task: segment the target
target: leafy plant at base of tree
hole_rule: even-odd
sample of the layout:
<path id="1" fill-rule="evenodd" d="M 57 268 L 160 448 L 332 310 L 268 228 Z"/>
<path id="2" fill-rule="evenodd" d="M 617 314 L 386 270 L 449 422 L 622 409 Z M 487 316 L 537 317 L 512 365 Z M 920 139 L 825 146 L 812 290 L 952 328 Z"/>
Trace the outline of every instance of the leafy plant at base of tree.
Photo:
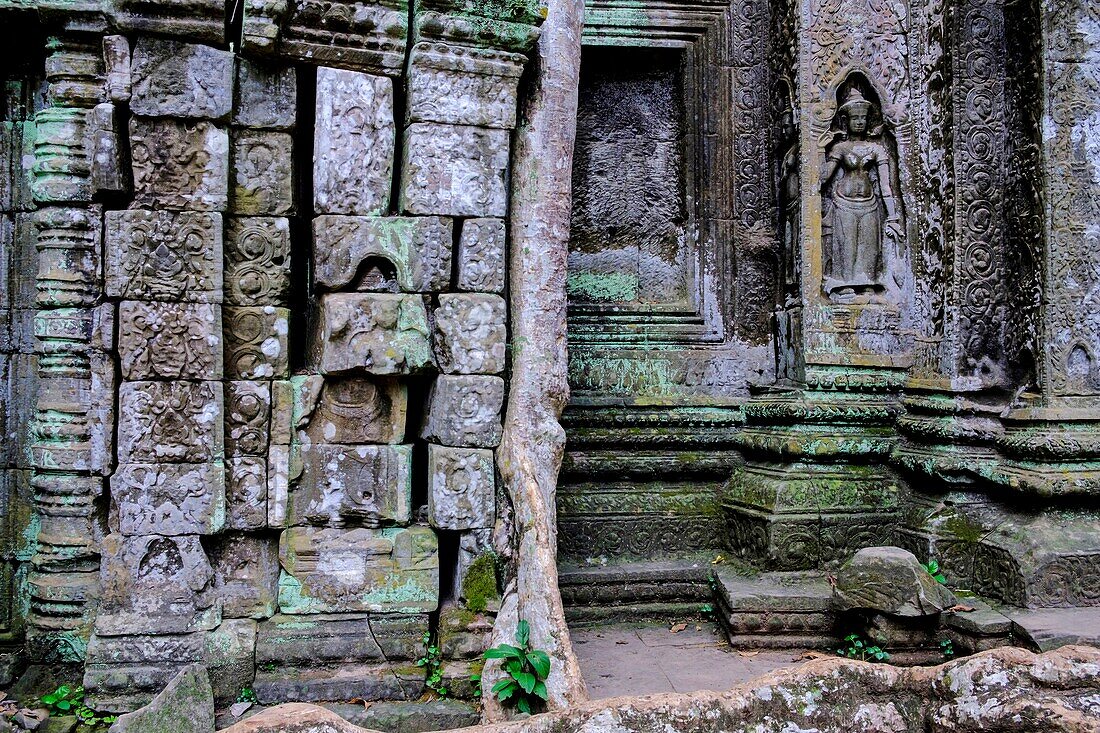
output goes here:
<path id="1" fill-rule="evenodd" d="M 242 703 L 246 702 L 251 703 L 257 703 L 258 701 L 255 691 L 250 687 L 245 687 L 240 690 L 236 700 L 237 703 Z"/>
<path id="2" fill-rule="evenodd" d="M 422 638 L 425 648 L 425 653 L 416 661 L 416 665 L 426 668 L 426 686 L 441 698 L 445 698 L 449 693 L 443 682 L 442 669 L 442 655 L 440 647 L 431 643 L 431 633 L 425 633 Z"/>
<path id="3" fill-rule="evenodd" d="M 99 725 L 112 723 L 117 720 L 117 716 L 99 714 L 84 703 L 84 690 L 82 686 L 61 685 L 52 692 L 39 698 L 39 703 L 49 711 L 52 716 L 75 716 L 81 724 L 91 727 Z"/>
<path id="4" fill-rule="evenodd" d="M 549 674 L 551 666 L 551 659 L 545 651 L 530 648 L 530 628 L 527 621 L 519 620 L 515 637 L 518 646 L 503 644 L 488 650 L 483 654 L 485 659 L 501 659 L 502 670 L 509 676 L 494 684 L 490 692 L 504 705 L 513 708 L 519 712 L 530 714 L 541 708 L 549 697 L 545 682 Z"/>
<path id="5" fill-rule="evenodd" d="M 955 652 L 953 642 L 950 638 L 945 638 L 939 641 L 939 648 L 945 660 L 950 660 L 955 656 Z"/>
<path id="6" fill-rule="evenodd" d="M 857 659 L 863 661 L 888 661 L 891 656 L 877 645 L 870 645 L 862 640 L 858 634 L 850 634 L 843 640 L 848 643 L 846 648 L 837 649 L 837 655 L 851 659 Z"/>
<path id="7" fill-rule="evenodd" d="M 933 558 L 930 558 L 928 563 L 922 563 L 921 565 L 939 584 L 946 584 L 946 578 L 941 571 L 938 561 Z"/>

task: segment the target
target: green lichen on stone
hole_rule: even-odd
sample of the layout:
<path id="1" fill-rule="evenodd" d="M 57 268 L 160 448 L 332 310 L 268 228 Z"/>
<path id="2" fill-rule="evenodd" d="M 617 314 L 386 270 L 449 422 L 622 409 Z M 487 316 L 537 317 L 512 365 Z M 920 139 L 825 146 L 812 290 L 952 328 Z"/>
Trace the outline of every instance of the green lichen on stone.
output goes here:
<path id="1" fill-rule="evenodd" d="M 567 282 L 567 294 L 573 298 L 582 298 L 590 301 L 603 302 L 630 302 L 637 298 L 639 286 L 639 280 L 637 276 L 626 273 L 608 273 L 576 272 L 568 275 Z"/>
<path id="2" fill-rule="evenodd" d="M 461 585 L 462 598 L 465 599 L 466 606 L 471 612 L 480 613 L 486 610 L 490 601 L 497 599 L 500 595 L 496 575 L 496 558 L 494 553 L 486 552 L 479 555 L 468 568 Z"/>

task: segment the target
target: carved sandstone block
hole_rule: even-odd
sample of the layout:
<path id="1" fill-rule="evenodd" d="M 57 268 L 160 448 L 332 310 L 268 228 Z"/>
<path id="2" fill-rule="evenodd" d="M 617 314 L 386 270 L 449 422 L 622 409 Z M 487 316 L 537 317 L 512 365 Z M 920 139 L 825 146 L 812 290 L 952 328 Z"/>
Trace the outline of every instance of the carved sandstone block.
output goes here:
<path id="1" fill-rule="evenodd" d="M 402 212 L 414 214 L 479 217 L 505 215 L 507 202 L 505 182 L 509 155 L 509 131 L 429 123 L 413 123 L 406 129 L 400 191 Z"/>
<path id="2" fill-rule="evenodd" d="M 233 213 L 247 215 L 277 215 L 292 214 L 294 210 L 293 141 L 289 134 L 248 130 L 235 130 L 232 136 L 232 152 L 233 184 L 230 209 Z"/>
<path id="3" fill-rule="evenodd" d="M 270 306 L 254 307 L 233 307 L 225 307 L 225 368 L 227 377 L 233 379 L 270 379 L 288 376 L 289 371 L 288 332 L 289 309 Z"/>
<path id="4" fill-rule="evenodd" d="M 384 212 L 389 204 L 395 149 L 395 132 L 392 82 L 389 78 L 324 67 L 317 68 L 315 136 L 314 141 L 314 208 L 317 213 L 368 215 Z"/>
<path id="5" fill-rule="evenodd" d="M 112 102 L 129 102 L 132 92 L 131 53 L 129 42 L 125 36 L 119 35 L 103 36 L 103 52 L 105 72 L 105 84 L 108 97 Z"/>
<path id="6" fill-rule="evenodd" d="M 505 225 L 503 219 L 487 218 L 465 220 L 462 225 L 458 256 L 458 289 L 465 291 L 485 292 L 502 294 L 505 286 Z"/>
<path id="7" fill-rule="evenodd" d="M 222 618 L 268 618 L 275 614 L 279 571 L 277 544 L 267 538 L 233 533 L 222 537 L 211 547 L 210 558 L 214 574 L 214 588 L 223 605 Z"/>
<path id="8" fill-rule="evenodd" d="M 314 348 L 316 363 L 324 374 L 338 374 L 356 371 L 374 374 L 405 374 L 420 371 L 432 364 L 426 306 L 419 296 L 357 293 L 340 293 L 324 295 L 320 304 L 319 330 Z"/>
<path id="9" fill-rule="evenodd" d="M 132 206 L 180 210 L 225 211 L 228 200 L 229 141 L 227 132 L 208 122 L 187 123 L 170 120 L 154 120 L 135 117 L 130 120 L 131 161 L 133 169 L 134 195 Z"/>
<path id="10" fill-rule="evenodd" d="M 115 528 L 122 535 L 140 535 L 155 534 L 168 535 L 213 534 L 220 531 L 225 521 L 225 485 L 222 465 L 213 463 L 199 464 L 130 464 L 121 464 L 110 479 Z"/>
<path id="11" fill-rule="evenodd" d="M 288 219 L 272 217 L 230 217 L 227 226 L 225 247 L 224 291 L 226 304 L 247 306 L 286 305 L 289 297 L 290 277 L 290 232 Z"/>
<path id="12" fill-rule="evenodd" d="M 309 408 L 308 421 L 301 436 L 301 443 L 352 444 L 378 443 L 393 444 L 404 441 L 408 387 L 398 380 L 391 378 L 348 377 L 326 379 L 322 388 Z"/>
<path id="13" fill-rule="evenodd" d="M 106 287 L 108 296 L 145 300 L 216 303 L 221 301 L 222 253 L 221 215 L 215 213 L 131 210 L 107 212 L 106 217 Z"/>
<path id="14" fill-rule="evenodd" d="M 446 290 L 450 282 L 452 237 L 451 220 L 439 217 L 357 217 L 328 215 L 314 218 L 314 275 L 316 282 L 332 290 L 340 289 L 352 283 L 366 258 L 377 258 L 386 261 L 392 267 L 397 286 L 404 292 L 428 292 Z"/>
<path id="15" fill-rule="evenodd" d="M 225 456 L 250 456 L 265 457 L 267 453 L 269 424 L 272 403 L 271 386 L 266 382 L 242 381 L 228 381 L 224 383 L 225 395 Z"/>
<path id="16" fill-rule="evenodd" d="M 168 303 L 124 301 L 119 306 L 119 353 L 123 378 L 130 380 L 153 379 L 219 379 L 222 374 L 222 347 L 221 340 L 222 322 L 220 306 L 204 303 Z"/>
<path id="17" fill-rule="evenodd" d="M 428 466 L 429 479 L 428 510 L 429 521 L 433 527 L 451 530 L 463 530 L 492 527 L 495 519 L 495 476 L 492 450 L 459 448 L 429 445 Z"/>
<path id="18" fill-rule="evenodd" d="M 322 529 L 310 527 L 293 527 L 283 532 L 280 541 L 280 563 L 283 569 L 280 579 L 279 605 L 282 613 L 297 614 L 378 611 L 397 613 L 431 612 L 438 607 L 439 587 L 438 541 L 434 532 L 428 527 L 415 526 L 410 528 L 370 529 Z"/>
<path id="19" fill-rule="evenodd" d="M 492 376 L 457 375 L 440 375 L 432 386 L 429 398 L 429 407 L 421 437 L 430 441 L 452 446 L 493 448 L 500 443 L 502 428 L 500 416 L 505 390 L 504 379 Z"/>
<path id="20" fill-rule="evenodd" d="M 266 457 L 240 456 L 226 458 L 226 517 L 225 526 L 230 529 L 241 530 L 264 529 L 267 525 L 268 485 L 268 470 Z"/>
<path id="21" fill-rule="evenodd" d="M 422 42 L 416 44 L 411 53 L 408 76 L 408 98 L 407 117 L 410 122 L 431 122 L 510 129 L 515 126 L 519 77 L 527 60 L 525 55 L 461 46 Z"/>
<path id="22" fill-rule="evenodd" d="M 118 446 L 120 463 L 204 463 L 221 459 L 223 450 L 223 399 L 221 383 L 215 382 L 160 382 L 124 382 L 119 390 Z"/>
<path id="23" fill-rule="evenodd" d="M 279 130 L 291 130 L 295 127 L 297 96 L 296 73 L 294 67 L 279 67 L 261 62 L 239 58 L 237 73 L 237 99 L 232 120 L 233 124 L 244 127 Z"/>
<path id="24" fill-rule="evenodd" d="M 109 102 L 97 105 L 90 113 L 88 126 L 91 185 L 95 193 L 119 194 L 128 191 L 128 172 L 124 166 L 120 148 L 120 132 L 115 105 Z"/>
<path id="25" fill-rule="evenodd" d="M 463 294 L 445 294 L 439 296 L 439 306 L 435 311 L 437 356 L 440 369 L 446 373 L 469 374 L 495 374 L 503 371 L 505 365 L 507 333 L 505 301 L 497 295 Z"/>
<path id="26" fill-rule="evenodd" d="M 136 115 L 220 119 L 229 114 L 232 104 L 234 57 L 232 53 L 205 46 L 143 36 L 137 41 L 133 54 L 131 111 Z"/>
<path id="27" fill-rule="evenodd" d="M 112 533 L 102 540 L 101 595 L 95 625 L 96 633 L 103 636 L 142 634 L 173 634 L 214 629 L 221 620 L 220 606 L 212 592 L 213 572 L 197 535 L 170 537 L 155 535 L 130 537 Z"/>
<path id="28" fill-rule="evenodd" d="M 360 525 L 375 528 L 387 525 L 408 524 L 411 518 L 412 445 L 366 445 L 354 446 L 311 444 L 302 448 L 302 476 L 293 492 L 290 523 L 322 525 L 336 527 Z"/>

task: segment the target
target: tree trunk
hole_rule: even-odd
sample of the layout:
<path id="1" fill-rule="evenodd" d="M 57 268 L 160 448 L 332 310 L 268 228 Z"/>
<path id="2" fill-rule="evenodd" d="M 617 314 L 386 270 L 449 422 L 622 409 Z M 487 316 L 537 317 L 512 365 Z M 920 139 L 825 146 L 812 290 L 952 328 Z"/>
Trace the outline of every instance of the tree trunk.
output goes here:
<path id="1" fill-rule="evenodd" d="M 553 661 L 547 685 L 550 709 L 562 709 L 587 700 L 587 693 L 572 646 L 558 589 L 555 492 L 565 444 L 564 431 L 558 421 L 568 399 L 566 339 L 566 262 L 570 222 L 573 142 L 575 138 L 583 4 L 582 0 L 551 0 L 533 64 L 533 82 L 521 110 L 513 155 L 510 238 L 510 307 L 513 348 L 512 376 L 498 466 L 513 507 L 513 577 L 509 580 L 493 634 L 493 645 L 513 642 L 518 621 L 525 618 L 531 626 L 531 644 L 548 652 Z M 502 675 L 498 663 L 490 662 L 483 673 L 484 721 L 505 719 L 506 713 L 488 691 Z"/>

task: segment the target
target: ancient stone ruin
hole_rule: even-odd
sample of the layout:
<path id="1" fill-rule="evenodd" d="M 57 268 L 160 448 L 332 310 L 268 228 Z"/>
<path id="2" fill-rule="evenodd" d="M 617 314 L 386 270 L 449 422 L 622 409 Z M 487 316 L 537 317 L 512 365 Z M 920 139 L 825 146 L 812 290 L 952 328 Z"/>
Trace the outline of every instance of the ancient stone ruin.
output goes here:
<path id="1" fill-rule="evenodd" d="M 742 648 L 830 647 L 854 630 L 917 665 L 946 637 L 962 656 L 1007 645 L 1046 651 L 1067 642 L 1100 643 L 1100 5 L 1088 0 L 589 0 L 230 0 L 0 0 L 0 404 L 0 687 L 62 671 L 82 682 L 89 707 L 120 714 L 146 706 L 181 670 L 205 667 L 219 706 L 251 689 L 259 703 L 417 700 L 440 684 L 469 702 L 505 673 L 482 652 L 512 638 L 521 619 L 552 660 L 546 707 L 580 726 L 591 712 L 567 625 L 713 613 L 731 643 Z M 933 678 L 876 673 L 916 701 Z M 425 646 L 437 646 L 441 682 L 426 679 Z M 1040 665 L 1011 649 L 987 665 Z M 1078 675 L 1095 662 L 1084 649 L 1064 664 Z M 727 697 L 715 720 L 753 707 Z M 511 713 L 486 694 L 485 721 Z"/>

